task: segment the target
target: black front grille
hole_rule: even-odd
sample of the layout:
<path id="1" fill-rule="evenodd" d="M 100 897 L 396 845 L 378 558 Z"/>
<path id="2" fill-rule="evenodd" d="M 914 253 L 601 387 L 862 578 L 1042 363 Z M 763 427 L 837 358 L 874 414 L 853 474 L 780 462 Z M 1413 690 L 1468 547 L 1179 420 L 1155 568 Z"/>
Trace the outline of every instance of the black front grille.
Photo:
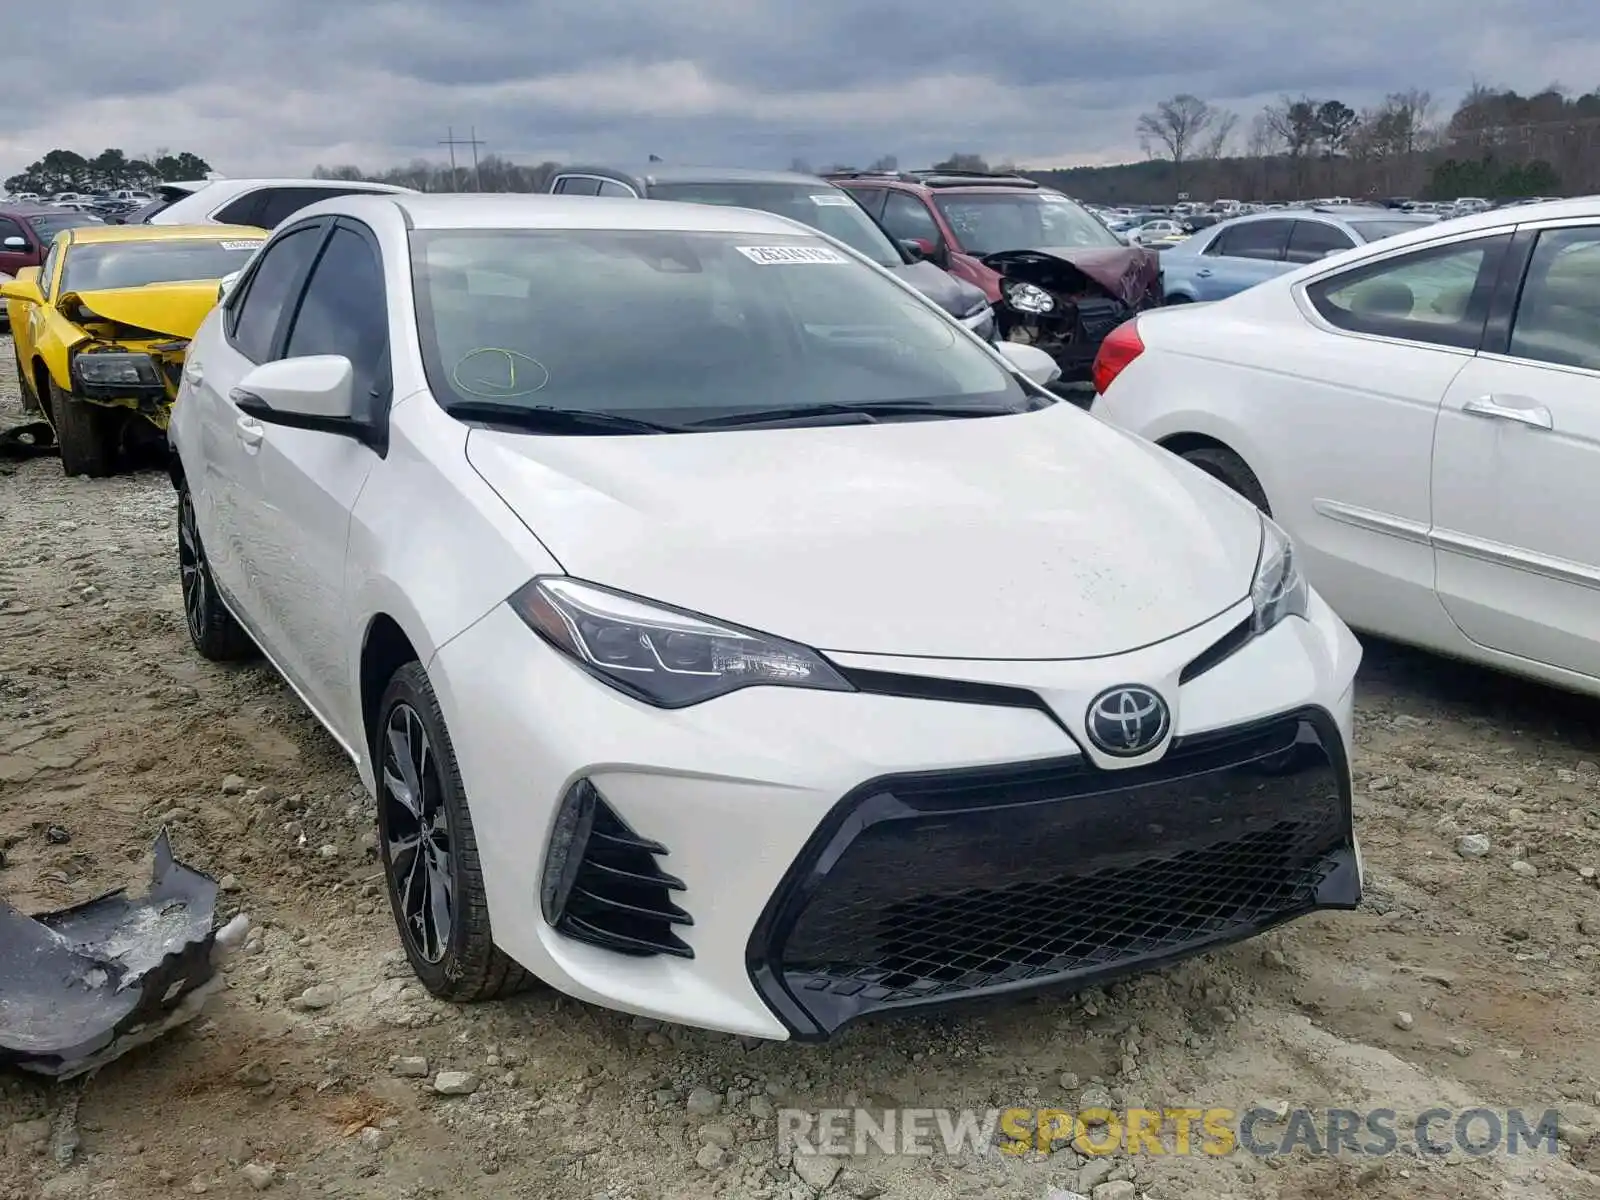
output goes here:
<path id="1" fill-rule="evenodd" d="M 1229 733 L 1183 740 L 1155 767 L 1101 771 L 1078 759 L 1046 765 L 879 780 L 848 796 L 796 865 L 752 941 L 750 955 L 756 984 L 800 1038 L 824 1036 L 864 1013 L 1091 980 L 1171 960 L 1238 939 L 1320 907 L 1352 907 L 1359 899 L 1350 832 L 1348 774 L 1336 732 L 1326 714 L 1311 711 Z"/>
<path id="2" fill-rule="evenodd" d="M 546 866 L 546 887 L 543 901 L 546 917 L 558 932 L 583 942 L 632 956 L 670 955 L 692 959 L 693 951 L 678 935 L 675 927 L 693 925 L 691 916 L 671 900 L 671 893 L 685 890 L 683 882 L 662 870 L 656 859 L 667 855 L 667 848 L 634 832 L 588 780 L 580 780 L 569 792 L 558 820 Z"/>

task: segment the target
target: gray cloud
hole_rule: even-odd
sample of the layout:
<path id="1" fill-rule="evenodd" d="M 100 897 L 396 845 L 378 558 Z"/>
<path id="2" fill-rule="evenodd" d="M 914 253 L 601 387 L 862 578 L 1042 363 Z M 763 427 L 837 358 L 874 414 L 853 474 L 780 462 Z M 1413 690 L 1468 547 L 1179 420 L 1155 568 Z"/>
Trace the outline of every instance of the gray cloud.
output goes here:
<path id="1" fill-rule="evenodd" d="M 791 159 L 862 161 L 891 152 L 910 165 L 964 149 L 1034 163 L 1116 160 L 1136 156 L 1135 116 L 1161 96 L 1188 90 L 1248 115 L 1281 92 L 1337 97 L 1357 107 L 1413 85 L 1450 100 L 1475 79 L 1530 90 L 1558 80 L 1587 89 L 1600 54 L 1600 22 L 1573 0 L 1351 0 L 1336 8 L 1276 5 L 1260 0 L 1146 0 L 1134 5 L 1040 5 L 1034 0 L 727 0 L 286 0 L 173 0 L 131 7 L 123 0 L 62 0 L 6 66 L 7 114 L 0 135 L 0 178 L 57 146 L 92 153 L 111 145 L 137 155 L 159 147 L 194 150 L 227 174 L 304 173 L 315 164 L 354 162 L 373 169 L 420 156 L 440 158 L 446 127 L 475 128 L 489 150 L 522 161 L 556 158 L 641 159 L 652 151 L 673 160 L 783 166 Z"/>

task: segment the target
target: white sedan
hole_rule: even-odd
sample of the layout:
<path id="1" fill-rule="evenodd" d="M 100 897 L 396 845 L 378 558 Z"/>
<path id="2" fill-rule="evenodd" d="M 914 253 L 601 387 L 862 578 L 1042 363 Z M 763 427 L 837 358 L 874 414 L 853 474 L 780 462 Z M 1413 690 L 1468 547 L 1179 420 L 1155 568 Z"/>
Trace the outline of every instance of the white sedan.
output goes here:
<path id="1" fill-rule="evenodd" d="M 1347 766 L 1357 642 L 1299 575 L 1297 552 L 1279 528 L 1203 473 L 1058 401 L 1037 384 L 1053 369 L 1028 347 L 993 350 L 883 270 L 816 231 L 771 214 L 655 201 L 398 195 L 345 197 L 313 206 L 274 233 L 193 340 L 171 431 L 185 615 L 199 653 L 220 661 L 262 650 L 356 763 L 373 795 L 391 903 L 413 970 L 437 996 L 476 1000 L 538 979 L 576 997 L 655 1018 L 777 1039 L 825 1037 L 858 1016 L 1081 982 L 1194 954 L 1321 908 L 1350 908 L 1361 896 Z"/>
<path id="2" fill-rule="evenodd" d="M 1600 203 L 1591 198 L 1498 210 L 1437 225 L 1343 253 L 1213 304 L 1146 313 L 1108 337 L 1096 369 L 1095 415 L 1173 450 L 1254 500 L 1297 539 L 1310 579 L 1348 623 L 1360 629 L 1588 693 L 1600 694 Z"/>

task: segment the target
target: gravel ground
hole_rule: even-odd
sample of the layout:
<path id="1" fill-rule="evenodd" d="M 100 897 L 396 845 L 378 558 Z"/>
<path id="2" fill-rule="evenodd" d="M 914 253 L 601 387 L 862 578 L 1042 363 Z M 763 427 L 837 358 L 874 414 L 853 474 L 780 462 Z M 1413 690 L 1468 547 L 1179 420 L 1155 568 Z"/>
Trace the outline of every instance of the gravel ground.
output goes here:
<path id="1" fill-rule="evenodd" d="M 207 665 L 187 645 L 176 581 L 173 492 L 156 470 L 100 481 L 66 480 L 50 457 L 0 465 L 0 891 L 27 910 L 62 907 L 138 876 L 157 828 L 171 827 L 180 856 L 226 880 L 225 913 L 244 908 L 262 931 L 229 968 L 229 986 L 200 1022 L 105 1068 L 85 1085 L 53 1085 L 0 1072 L 0 1200 L 90 1197 L 143 1200 L 175 1194 L 649 1200 L 731 1197 L 1046 1198 L 1445 1198 L 1600 1197 L 1600 1038 L 1595 1038 L 1600 934 L 1600 706 L 1386 645 L 1369 643 L 1357 705 L 1358 822 L 1369 870 L 1369 902 L 1356 914 L 1325 914 L 1224 952 L 1102 990 L 954 1017 L 866 1025 L 821 1048 L 750 1042 L 613 1015 L 545 992 L 471 1009 L 436 1003 L 408 978 L 382 897 L 368 803 L 349 764 L 270 671 Z M 1223 1157 L 1044 1155 L 865 1156 L 837 1166 L 781 1151 L 773 1107 L 1069 1107 L 1104 1098 L 1132 1105 L 1386 1109 L 1561 1109 L 1558 1154 Z M 467 1095 L 438 1095 L 438 1071 L 470 1072 Z M 14 380 L 0 381 L 0 426 L 19 419 Z M 1488 838 L 1483 856 L 1459 853 L 1465 835 Z M 81 1144 L 54 1152 L 72 1123 Z"/>

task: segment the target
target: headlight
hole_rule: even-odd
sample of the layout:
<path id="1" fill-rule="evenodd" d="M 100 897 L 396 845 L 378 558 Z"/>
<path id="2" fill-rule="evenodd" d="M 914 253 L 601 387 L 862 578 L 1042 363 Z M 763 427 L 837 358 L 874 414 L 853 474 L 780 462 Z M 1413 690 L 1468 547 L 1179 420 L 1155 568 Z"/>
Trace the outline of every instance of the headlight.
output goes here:
<path id="1" fill-rule="evenodd" d="M 837 691 L 854 690 L 819 654 L 802 646 L 568 578 L 544 577 L 530 581 L 510 597 L 511 608 L 539 635 L 604 682 L 648 704 L 669 709 L 690 705 L 748 686 L 785 686 Z"/>
<path id="2" fill-rule="evenodd" d="M 82 353 L 73 359 L 72 367 L 80 382 L 93 385 L 147 385 L 160 383 L 160 377 L 153 359 L 147 354 L 115 352 Z"/>
<path id="3" fill-rule="evenodd" d="M 1291 616 L 1306 617 L 1309 597 L 1308 585 L 1300 571 L 1298 559 L 1289 535 L 1263 513 L 1261 520 L 1263 534 L 1260 553 L 1251 590 L 1253 606 L 1253 632 L 1257 635 L 1264 633 L 1285 618 Z"/>
<path id="4" fill-rule="evenodd" d="M 1005 286 L 1005 294 L 1008 301 L 1013 308 L 1021 312 L 1039 314 L 1047 313 L 1053 310 L 1055 303 L 1053 297 L 1043 289 L 1035 285 L 1026 283 L 1010 283 Z"/>

